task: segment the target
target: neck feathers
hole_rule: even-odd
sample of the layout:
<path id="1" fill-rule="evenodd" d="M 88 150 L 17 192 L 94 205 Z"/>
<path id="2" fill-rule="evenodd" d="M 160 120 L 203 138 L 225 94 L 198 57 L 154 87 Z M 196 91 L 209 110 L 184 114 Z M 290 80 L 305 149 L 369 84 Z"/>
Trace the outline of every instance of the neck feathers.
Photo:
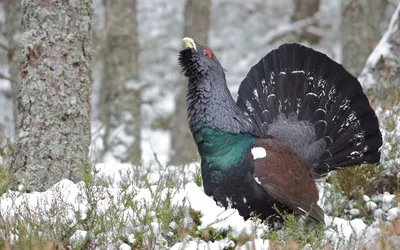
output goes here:
<path id="1" fill-rule="evenodd" d="M 199 124 L 203 124 L 215 129 L 236 134 L 243 132 L 250 132 L 252 129 L 252 125 L 249 118 L 239 109 L 232 97 L 226 84 L 225 75 L 217 77 L 207 72 L 197 77 L 189 78 L 187 97 L 187 109 L 189 121 L 191 127 L 195 126 Z"/>

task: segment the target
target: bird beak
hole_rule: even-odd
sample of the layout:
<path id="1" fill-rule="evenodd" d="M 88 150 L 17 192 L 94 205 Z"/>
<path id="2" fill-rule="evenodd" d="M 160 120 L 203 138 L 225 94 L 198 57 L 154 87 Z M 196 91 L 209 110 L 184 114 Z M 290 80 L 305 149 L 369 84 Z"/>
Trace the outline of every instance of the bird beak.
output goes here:
<path id="1" fill-rule="evenodd" d="M 191 48 L 197 51 L 196 46 L 196 45 L 193 39 L 188 37 L 184 37 L 186 38 L 183 38 L 183 42 L 184 42 L 186 48 Z"/>

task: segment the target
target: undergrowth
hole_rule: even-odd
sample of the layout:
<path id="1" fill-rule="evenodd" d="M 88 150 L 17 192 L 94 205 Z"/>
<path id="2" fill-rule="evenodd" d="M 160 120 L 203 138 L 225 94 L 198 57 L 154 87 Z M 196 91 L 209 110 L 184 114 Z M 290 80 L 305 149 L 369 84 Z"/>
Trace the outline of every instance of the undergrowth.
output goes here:
<path id="1" fill-rule="evenodd" d="M 269 240 L 269 249 L 361 249 L 371 247 L 352 236 L 347 242 L 339 237 L 326 237 L 331 234 L 341 235 L 341 228 L 312 226 L 305 221 L 288 214 L 281 215 L 285 218 L 281 231 L 267 230 L 257 218 L 252 221 L 252 229 L 236 235 L 231 227 L 215 227 L 219 221 L 205 226 L 202 220 L 204 215 L 192 208 L 190 203 L 186 198 L 176 197 L 189 181 L 202 186 L 201 172 L 199 167 L 190 172 L 181 167 L 175 169 L 159 165 L 157 172 L 149 168 L 132 167 L 129 171 L 122 174 L 118 189 L 111 189 L 114 181 L 100 176 L 95 169 L 83 172 L 83 181 L 77 184 L 80 191 L 77 197 L 78 201 L 75 207 L 69 203 L 65 191 L 68 187 L 68 181 L 50 188 L 54 194 L 50 200 L 25 200 L 17 203 L 19 192 L 8 191 L 12 174 L 6 166 L 0 166 L 0 196 L 8 197 L 7 203 L 0 206 L 11 206 L 15 209 L 9 213 L 0 213 L 0 249 L 95 249 L 118 248 L 122 243 L 133 249 L 168 249 L 176 243 L 193 240 L 205 242 L 229 241 L 224 249 L 254 249 L 255 239 Z M 392 107 L 389 111 L 383 109 L 378 112 L 384 134 L 384 144 L 382 154 L 382 162 L 379 166 L 367 165 L 338 171 L 319 183 L 325 189 L 324 202 L 328 214 L 333 217 L 343 217 L 346 207 L 351 202 L 352 206 L 360 210 L 360 214 L 355 217 L 372 224 L 375 220 L 372 213 L 365 208 L 364 195 L 370 196 L 386 191 L 397 194 L 397 202 L 399 195 L 399 178 L 398 173 L 400 168 L 399 155 L 398 133 L 400 110 Z M 391 249 L 400 243 L 400 220 L 396 220 L 391 223 L 381 221 L 378 227 L 382 230 L 378 239 L 373 242 L 376 249 Z M 5 150 L 0 149 L 0 157 L 6 158 Z M 182 202 L 174 202 L 179 198 Z"/>

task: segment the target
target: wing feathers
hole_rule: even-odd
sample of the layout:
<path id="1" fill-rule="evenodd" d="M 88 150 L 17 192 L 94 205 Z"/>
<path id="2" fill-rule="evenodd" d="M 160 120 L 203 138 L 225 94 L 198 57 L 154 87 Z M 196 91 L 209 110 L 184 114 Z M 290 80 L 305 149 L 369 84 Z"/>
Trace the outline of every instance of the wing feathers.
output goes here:
<path id="1" fill-rule="evenodd" d="M 319 198 L 317 188 L 308 168 L 296 154 L 289 148 L 278 141 L 273 139 L 258 139 L 254 147 L 265 149 L 266 157 L 262 158 L 258 158 L 254 160 L 254 171 L 253 176 L 270 196 L 292 209 L 299 214 L 303 215 L 307 215 L 324 224 L 324 215 L 323 211 L 317 204 Z"/>

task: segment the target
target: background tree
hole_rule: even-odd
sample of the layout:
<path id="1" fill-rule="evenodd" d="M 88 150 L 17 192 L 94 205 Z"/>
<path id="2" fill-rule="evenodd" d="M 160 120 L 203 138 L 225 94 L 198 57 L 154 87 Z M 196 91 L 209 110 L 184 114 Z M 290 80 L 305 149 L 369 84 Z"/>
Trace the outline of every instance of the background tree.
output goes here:
<path id="1" fill-rule="evenodd" d="M 104 30 L 105 38 L 103 54 L 103 71 L 100 89 L 99 114 L 99 118 L 105 129 L 103 140 L 103 157 L 108 153 L 124 162 L 129 162 L 138 165 L 141 161 L 141 94 L 142 88 L 139 81 L 139 67 L 138 62 L 139 52 L 138 31 L 136 15 L 136 0 L 104 0 L 105 12 L 105 23 Z"/>
<path id="2" fill-rule="evenodd" d="M 389 26 L 387 30 L 369 57 L 359 78 L 360 81 L 363 85 L 364 89 L 368 89 L 373 90 L 374 95 L 379 100 L 384 100 L 388 101 L 389 96 L 393 98 L 391 102 L 396 103 L 399 101 L 400 95 L 398 89 L 400 85 L 400 10 L 400 3 L 391 19 Z M 388 93 L 396 93 L 393 95 L 388 95 Z"/>
<path id="3" fill-rule="evenodd" d="M 193 141 L 192 136 L 188 128 L 188 124 L 186 112 L 186 89 L 187 81 L 180 76 L 177 87 L 178 90 L 175 101 L 176 110 L 172 121 L 171 136 L 172 149 L 171 162 L 174 164 L 181 164 L 186 163 L 198 158 L 197 153 L 197 149 Z M 184 37 L 192 37 L 200 44 L 207 46 L 208 42 L 208 34 L 210 26 L 210 16 L 211 0 L 198 1 L 196 0 L 186 0 L 184 12 Z"/>
<path id="4" fill-rule="evenodd" d="M 21 36 L 21 5 L 20 1 L 4 0 L 0 0 L 0 8 L 3 7 L 4 11 L 4 20 L 0 21 L 0 34 L 4 33 L 4 40 L 0 39 L 0 64 L 3 64 L 3 58 L 5 58 L 8 66 L 8 73 L 6 70 L 2 71 L 0 69 L 0 79 L 4 79 L 9 80 L 1 83 L 0 92 L 0 106 L 2 107 L 0 111 L 0 138 L 4 136 L 8 139 L 5 141 L 13 140 L 15 130 L 16 110 L 15 99 L 17 88 L 19 65 L 19 53 L 18 42 Z"/>
<path id="5" fill-rule="evenodd" d="M 8 42 L 7 55 L 9 67 L 9 73 L 11 81 L 11 93 L 10 97 L 12 101 L 13 105 L 13 115 L 14 131 L 16 131 L 16 116 L 17 118 L 16 102 L 15 102 L 18 89 L 18 83 L 19 79 L 18 76 L 20 60 L 21 60 L 20 54 L 20 50 L 18 44 L 21 38 L 22 32 L 21 20 L 22 18 L 21 1 L 5 0 L 4 4 L 6 16 L 6 35 Z"/>
<path id="6" fill-rule="evenodd" d="M 293 15 L 292 13 L 291 20 L 292 22 L 296 22 L 303 19 L 312 17 L 318 12 L 320 5 L 320 0 L 294 0 L 293 2 L 294 8 Z M 307 29 L 306 29 L 301 33 L 300 32 L 298 40 L 305 40 L 309 42 L 314 44 L 319 42 L 321 38 L 321 36 L 319 36 L 311 32 L 307 31 Z M 313 25 L 317 27 L 317 23 Z"/>
<path id="7" fill-rule="evenodd" d="M 19 73 L 22 79 L 17 100 L 18 114 L 17 118 L 18 124 L 15 161 L 12 167 L 19 183 L 26 185 L 27 190 L 36 191 L 42 191 L 63 178 L 67 178 L 73 181 L 79 180 L 79 168 L 87 166 L 89 149 L 91 137 L 90 120 L 91 109 L 90 105 L 91 83 L 91 32 L 92 0 L 64 1 L 46 1 L 22 0 L 22 6 L 23 14 L 22 19 L 23 35 L 21 41 L 23 59 Z"/>
<path id="8" fill-rule="evenodd" d="M 386 0 L 342 0 L 342 18 L 341 27 L 342 33 L 341 37 L 342 47 L 342 63 L 349 72 L 356 76 L 360 74 L 363 67 L 368 56 L 376 45 L 381 37 L 381 23 L 384 17 L 388 1 Z"/>

